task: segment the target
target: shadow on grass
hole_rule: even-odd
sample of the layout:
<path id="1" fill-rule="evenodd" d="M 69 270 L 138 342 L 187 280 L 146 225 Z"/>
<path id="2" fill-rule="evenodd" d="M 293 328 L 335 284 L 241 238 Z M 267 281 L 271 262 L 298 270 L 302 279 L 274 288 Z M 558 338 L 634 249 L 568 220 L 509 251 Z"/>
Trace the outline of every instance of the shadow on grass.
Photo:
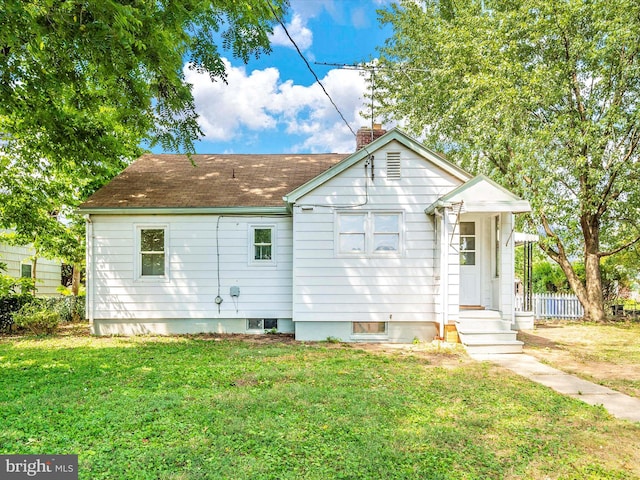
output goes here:
<path id="1" fill-rule="evenodd" d="M 564 349 L 564 347 L 556 342 L 547 338 L 523 331 L 519 331 L 517 335 L 517 339 L 523 341 L 525 347 L 536 348 L 546 348 L 560 350 Z"/>

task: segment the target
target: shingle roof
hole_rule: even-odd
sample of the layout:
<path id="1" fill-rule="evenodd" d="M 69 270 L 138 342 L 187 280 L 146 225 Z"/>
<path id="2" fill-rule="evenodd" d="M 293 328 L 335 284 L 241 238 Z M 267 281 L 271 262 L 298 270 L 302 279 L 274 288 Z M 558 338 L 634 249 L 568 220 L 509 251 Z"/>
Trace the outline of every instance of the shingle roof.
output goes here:
<path id="1" fill-rule="evenodd" d="M 185 155 L 161 154 L 146 154 L 138 159 L 81 205 L 80 209 L 103 208 L 165 208 L 216 207 L 284 207 L 283 196 L 310 180 L 348 156 L 344 154 L 263 155 L 259 154 L 235 155 L 216 154 L 212 155 L 192 155 L 194 166 Z"/>

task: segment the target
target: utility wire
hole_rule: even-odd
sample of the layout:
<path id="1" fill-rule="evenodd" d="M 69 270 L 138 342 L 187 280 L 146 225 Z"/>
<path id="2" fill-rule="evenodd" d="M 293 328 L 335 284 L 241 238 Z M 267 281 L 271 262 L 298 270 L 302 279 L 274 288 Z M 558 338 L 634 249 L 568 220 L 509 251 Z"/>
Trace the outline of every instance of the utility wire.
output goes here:
<path id="1" fill-rule="evenodd" d="M 336 104 L 333 100 L 316 74 L 308 61 L 298 46 L 289 33 L 285 25 L 276 12 L 270 1 L 266 2 L 275 18 L 283 29 L 286 35 L 296 50 L 298 54 L 302 59 L 313 76 L 316 82 L 321 88 L 339 115 L 342 120 L 354 136 L 357 137 L 357 135 L 352 128 Z"/>

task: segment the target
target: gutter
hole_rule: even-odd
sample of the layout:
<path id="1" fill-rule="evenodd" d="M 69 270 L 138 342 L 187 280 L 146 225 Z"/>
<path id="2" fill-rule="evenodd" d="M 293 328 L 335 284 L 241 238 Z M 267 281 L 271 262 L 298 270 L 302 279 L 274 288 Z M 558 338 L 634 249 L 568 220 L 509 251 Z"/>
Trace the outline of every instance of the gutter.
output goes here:
<path id="1" fill-rule="evenodd" d="M 95 286 L 94 281 L 95 277 L 94 272 L 94 263 L 93 258 L 94 240 L 93 223 L 89 214 L 85 214 L 84 217 L 86 221 L 86 250 L 85 254 L 86 270 L 86 294 L 85 315 L 90 324 L 90 328 L 93 329 L 94 317 L 94 307 L 93 309 L 94 300 L 93 295 Z"/>
<path id="2" fill-rule="evenodd" d="M 86 217 L 88 215 L 196 215 L 200 214 L 225 215 L 278 215 L 289 216 L 290 214 L 286 206 L 282 207 L 81 207 L 77 210 Z"/>

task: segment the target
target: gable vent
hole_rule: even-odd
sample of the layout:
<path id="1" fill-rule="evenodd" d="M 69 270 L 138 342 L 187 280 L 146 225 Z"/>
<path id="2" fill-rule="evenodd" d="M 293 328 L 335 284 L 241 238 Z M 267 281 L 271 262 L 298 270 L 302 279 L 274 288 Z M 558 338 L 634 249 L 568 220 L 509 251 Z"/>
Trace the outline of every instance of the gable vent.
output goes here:
<path id="1" fill-rule="evenodd" d="M 387 166 L 387 179 L 401 179 L 401 171 L 400 152 L 387 152 L 386 156 Z"/>

